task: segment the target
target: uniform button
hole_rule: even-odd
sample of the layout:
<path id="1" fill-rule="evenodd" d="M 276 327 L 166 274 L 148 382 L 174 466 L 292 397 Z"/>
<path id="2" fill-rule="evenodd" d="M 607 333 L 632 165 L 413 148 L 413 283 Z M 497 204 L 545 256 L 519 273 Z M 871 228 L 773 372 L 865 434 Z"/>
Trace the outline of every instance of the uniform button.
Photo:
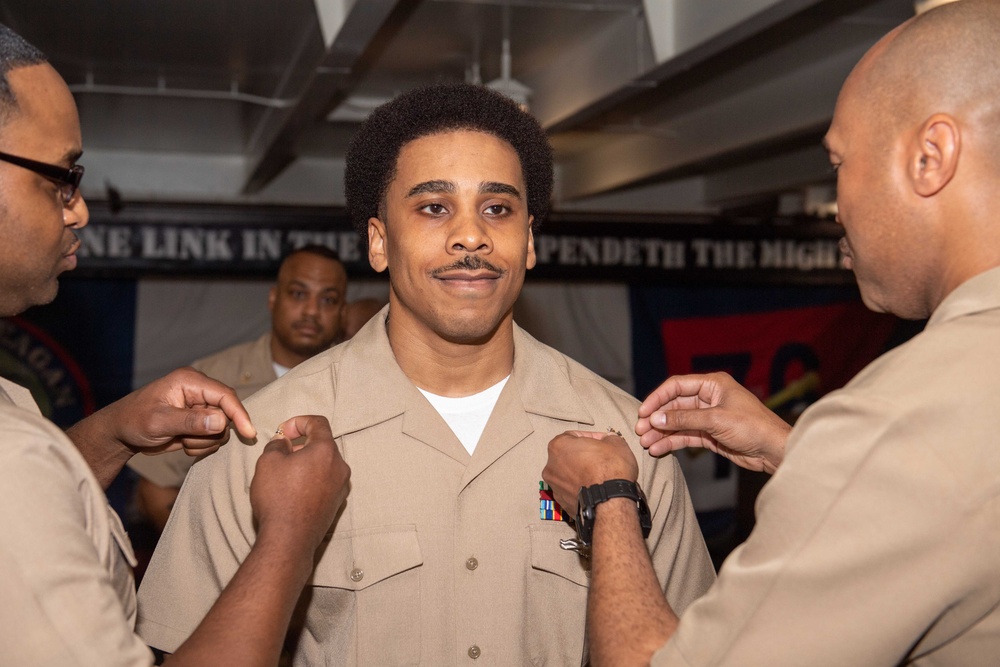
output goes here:
<path id="1" fill-rule="evenodd" d="M 481 654 L 481 650 L 477 645 L 473 645 L 468 649 L 468 653 L 469 657 L 473 659 L 477 659 Z"/>
<path id="2" fill-rule="evenodd" d="M 471 557 L 467 559 L 466 564 L 467 569 L 471 571 L 477 569 L 478 565 L 478 561 L 475 557 Z"/>
<path id="3" fill-rule="evenodd" d="M 248 371 L 246 371 L 242 373 L 242 380 L 245 382 L 249 381 L 252 377 L 252 374 Z"/>
<path id="4" fill-rule="evenodd" d="M 351 580 L 355 582 L 359 582 L 363 579 L 364 575 L 363 569 L 356 568 L 351 570 L 350 575 Z"/>

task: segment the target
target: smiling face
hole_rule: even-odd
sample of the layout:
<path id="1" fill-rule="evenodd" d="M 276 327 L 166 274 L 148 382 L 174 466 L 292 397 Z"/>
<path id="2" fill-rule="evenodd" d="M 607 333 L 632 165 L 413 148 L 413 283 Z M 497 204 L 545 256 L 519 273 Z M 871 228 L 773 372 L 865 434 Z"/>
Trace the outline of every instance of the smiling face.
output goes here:
<path id="1" fill-rule="evenodd" d="M 308 252 L 301 252 L 290 256 L 284 261 L 279 272 L 277 284 L 271 289 L 268 303 L 272 318 L 272 335 L 271 350 L 274 361 L 286 367 L 292 367 L 327 349 L 342 338 L 345 317 L 347 278 L 345 269 L 340 262 Z"/>
<path id="2" fill-rule="evenodd" d="M 527 210 L 525 186 L 518 157 L 511 145 L 487 133 L 461 130 L 425 136 L 404 144 L 398 158 L 394 177 L 387 190 L 381 219 L 371 218 L 368 230 L 370 263 L 378 272 L 388 269 L 390 278 L 390 337 L 395 326 L 432 344 L 437 340 L 459 343 L 481 344 L 489 341 L 502 324 L 511 325 L 513 305 L 523 284 L 526 270 L 535 265 L 531 218 Z"/>
<path id="3" fill-rule="evenodd" d="M 69 204 L 64 205 L 58 184 L 25 168 L 0 161 L 0 315 L 14 315 L 31 306 L 53 301 L 58 289 L 58 275 L 77 266 L 75 252 L 80 244 L 73 230 L 86 226 L 89 212 L 79 191 Z M 67 167 L 71 167 L 82 152 L 81 132 L 76 107 L 71 94 L 61 78 L 50 65 L 41 64 L 11 70 L 6 76 L 19 105 L 0 129 L 0 151 L 21 157 Z"/>

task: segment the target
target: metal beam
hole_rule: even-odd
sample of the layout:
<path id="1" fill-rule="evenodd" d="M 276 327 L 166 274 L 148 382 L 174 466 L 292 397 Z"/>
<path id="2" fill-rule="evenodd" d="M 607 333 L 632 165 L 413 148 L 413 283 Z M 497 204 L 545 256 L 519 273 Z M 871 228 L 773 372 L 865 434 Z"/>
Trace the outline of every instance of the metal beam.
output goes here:
<path id="1" fill-rule="evenodd" d="M 730 206 L 758 199 L 763 195 L 774 195 L 822 182 L 833 183 L 827 152 L 818 144 L 798 150 L 779 154 L 767 159 L 713 173 L 705 179 L 705 202 L 715 205 Z"/>
<path id="2" fill-rule="evenodd" d="M 311 64 L 312 74 L 296 105 L 286 112 L 269 114 L 268 119 L 256 134 L 258 138 L 251 144 L 248 176 L 242 191 L 246 194 L 256 193 L 286 168 L 295 158 L 295 144 L 304 129 L 324 116 L 351 92 L 350 87 L 376 35 L 383 29 L 394 12 L 407 5 L 412 4 L 412 0 L 362 0 L 354 3 L 344 16 L 339 28 L 319 62 Z M 327 29 L 336 24 L 326 21 Z"/>
<path id="3" fill-rule="evenodd" d="M 659 87 L 668 87 L 675 81 L 724 54 L 731 54 L 762 39 L 766 33 L 779 27 L 794 18 L 822 10 L 832 14 L 846 13 L 861 4 L 870 4 L 871 0 L 778 0 L 755 14 L 720 31 L 712 37 L 637 75 L 621 82 L 614 89 L 600 91 L 599 96 L 591 98 L 572 108 L 563 108 L 558 116 L 554 114 L 545 121 L 547 131 L 551 134 L 570 131 L 606 113 L 638 101 L 650 91 Z M 658 20 L 662 20 L 662 13 L 658 13 Z"/>
<path id="4" fill-rule="evenodd" d="M 692 108 L 656 127 L 654 133 L 625 134 L 622 138 L 561 162 L 561 194 L 566 199 L 575 199 L 626 187 L 674 172 L 682 173 L 694 165 L 719 159 L 728 154 L 744 152 L 798 134 L 813 134 L 830 121 L 838 87 L 868 47 L 861 45 L 795 70 L 704 106 Z"/>

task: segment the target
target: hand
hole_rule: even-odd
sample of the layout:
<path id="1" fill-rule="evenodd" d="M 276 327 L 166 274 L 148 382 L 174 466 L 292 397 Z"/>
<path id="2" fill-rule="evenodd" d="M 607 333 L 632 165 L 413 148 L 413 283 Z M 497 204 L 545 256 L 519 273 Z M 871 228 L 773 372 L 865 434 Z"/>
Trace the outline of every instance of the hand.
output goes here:
<path id="1" fill-rule="evenodd" d="M 548 446 L 548 460 L 541 477 L 552 489 L 554 498 L 568 515 L 575 517 L 580 489 L 612 479 L 624 479 L 635 481 L 638 476 L 638 465 L 634 455 L 625 440 L 618 435 L 602 432 L 568 431 L 552 439 Z"/>
<path id="2" fill-rule="evenodd" d="M 183 449 L 191 456 L 215 451 L 228 435 L 228 423 L 230 419 L 241 436 L 251 439 L 257 435 L 246 411 L 232 389 L 190 368 L 183 368 L 151 383 L 82 420 L 66 432 L 89 465 L 103 488 L 107 489 L 129 459 L 137 452 L 154 453 Z"/>
<path id="3" fill-rule="evenodd" d="M 228 425 L 230 421 L 240 435 L 251 440 L 257 435 L 249 417 L 233 389 L 191 368 L 181 368 L 124 397 L 101 412 L 110 411 L 106 416 L 115 438 L 135 453 L 159 453 L 183 448 L 187 454 L 194 456 L 214 452 L 228 437 Z"/>
<path id="4" fill-rule="evenodd" d="M 260 533 L 268 530 L 291 531 L 290 540 L 303 539 L 315 549 L 329 529 L 347 495 L 351 469 L 341 456 L 333 438 L 329 422 L 323 416 L 296 416 L 282 423 L 279 428 L 283 433 L 269 442 L 257 462 L 255 474 L 250 489 L 250 500 Z M 293 445 L 291 441 L 304 436 L 305 444 Z"/>
<path id="5" fill-rule="evenodd" d="M 759 401 L 755 396 L 726 373 L 713 373 L 705 375 L 685 375 L 671 377 L 649 395 L 639 408 L 639 419 L 634 430 L 640 437 L 640 444 L 656 457 L 686 447 L 703 447 L 724 456 L 745 469 L 773 473 L 783 459 L 786 440 L 791 427 Z"/>

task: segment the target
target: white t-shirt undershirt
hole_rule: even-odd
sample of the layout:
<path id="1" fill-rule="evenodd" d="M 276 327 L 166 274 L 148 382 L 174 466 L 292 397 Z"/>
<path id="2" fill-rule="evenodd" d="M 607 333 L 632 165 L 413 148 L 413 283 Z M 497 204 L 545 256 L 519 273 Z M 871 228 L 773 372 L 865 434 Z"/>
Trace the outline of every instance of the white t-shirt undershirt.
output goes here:
<path id="1" fill-rule="evenodd" d="M 457 398 L 439 396 L 420 389 L 421 392 L 447 423 L 471 456 L 474 451 L 499 396 L 509 377 L 509 376 L 487 389 L 474 395 Z"/>
<path id="2" fill-rule="evenodd" d="M 281 365 L 275 362 L 272 362 L 272 366 L 277 377 L 280 378 L 290 370 L 290 368 Z"/>

